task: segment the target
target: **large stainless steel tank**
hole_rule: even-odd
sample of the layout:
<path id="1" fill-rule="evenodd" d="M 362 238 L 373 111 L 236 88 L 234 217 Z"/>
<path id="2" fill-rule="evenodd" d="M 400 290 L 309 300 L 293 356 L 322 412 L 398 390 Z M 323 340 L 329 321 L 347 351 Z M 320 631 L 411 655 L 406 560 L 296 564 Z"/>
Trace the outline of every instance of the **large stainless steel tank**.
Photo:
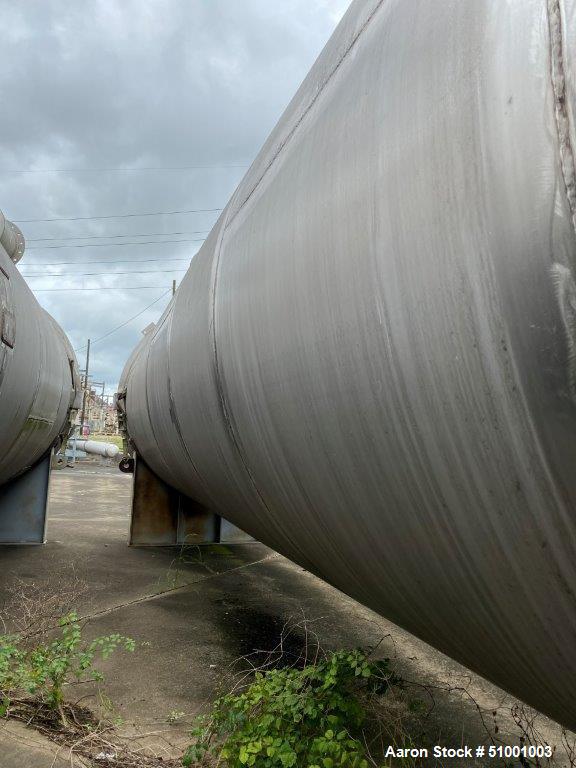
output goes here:
<path id="1" fill-rule="evenodd" d="M 126 367 L 123 382 L 128 432 L 143 459 L 163 478 L 334 585 L 570 727 L 576 728 L 576 297 L 575 172 L 576 0 L 355 0 L 194 260 L 174 299 L 154 331 L 146 335 Z"/>
<path id="2" fill-rule="evenodd" d="M 75 356 L 70 344 L 62 330 L 53 319 L 38 303 L 16 266 L 24 250 L 24 240 L 19 230 L 0 213 L 0 498 L 3 484 L 31 467 L 69 432 L 71 419 L 77 406 L 80 386 Z"/>

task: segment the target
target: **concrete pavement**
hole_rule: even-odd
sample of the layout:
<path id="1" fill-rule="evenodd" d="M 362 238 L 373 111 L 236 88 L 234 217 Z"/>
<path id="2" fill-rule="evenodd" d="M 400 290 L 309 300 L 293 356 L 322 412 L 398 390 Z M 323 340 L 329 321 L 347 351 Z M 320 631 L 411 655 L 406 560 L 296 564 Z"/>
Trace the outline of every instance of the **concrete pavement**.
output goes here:
<path id="1" fill-rule="evenodd" d="M 150 743 L 175 756 L 187 742 L 187 733 L 192 716 L 207 706 L 235 660 L 242 656 L 275 648 L 285 624 L 306 618 L 324 648 L 370 646 L 381 642 L 377 653 L 393 658 L 399 673 L 419 684 L 406 695 L 435 705 L 424 723 L 406 724 L 413 742 L 418 746 L 437 743 L 448 746 L 489 743 L 488 730 L 494 731 L 492 712 L 497 711 L 498 737 L 507 732 L 518 743 L 518 731 L 510 714 L 514 701 L 494 687 L 259 543 L 208 546 L 182 549 L 136 548 L 127 547 L 131 477 L 113 469 L 93 464 L 53 473 L 47 546 L 41 547 L 0 547 L 0 604 L 8 600 L 15 583 L 64 592 L 74 579 L 80 585 L 70 604 L 89 620 L 85 631 L 89 637 L 117 631 L 135 638 L 140 645 L 134 655 L 114 654 L 103 666 L 106 676 L 104 699 L 87 689 L 74 690 L 75 697 L 86 696 L 83 703 L 98 709 L 110 702 L 127 729 Z M 39 749 L 55 750 L 29 730 L 12 723 L 0 729 L 0 768 L 44 767 Z M 551 742 L 560 744 L 560 730 L 542 717 L 539 728 Z M 300 652 L 302 631 L 287 641 L 285 653 Z M 425 692 L 420 683 L 435 686 Z M 477 765 L 497 765 L 481 759 Z"/>

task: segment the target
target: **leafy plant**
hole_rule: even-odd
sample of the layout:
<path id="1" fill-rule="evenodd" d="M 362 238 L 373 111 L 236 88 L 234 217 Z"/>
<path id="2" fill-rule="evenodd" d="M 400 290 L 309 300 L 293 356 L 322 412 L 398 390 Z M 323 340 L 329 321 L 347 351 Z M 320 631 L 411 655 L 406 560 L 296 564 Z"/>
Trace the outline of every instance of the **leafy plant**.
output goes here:
<path id="1" fill-rule="evenodd" d="M 103 674 L 93 667 L 97 657 L 106 659 L 119 647 L 132 652 L 135 648 L 134 640 L 116 633 L 99 637 L 85 644 L 82 639 L 82 630 L 78 616 L 74 611 L 59 619 L 60 636 L 51 641 L 27 649 L 19 635 L 0 635 L 0 716 L 5 716 L 9 710 L 11 699 L 22 693 L 35 696 L 59 713 L 63 726 L 67 725 L 63 707 L 64 689 L 73 682 L 103 681 Z"/>
<path id="2" fill-rule="evenodd" d="M 188 748 L 183 761 L 184 766 L 191 766 L 208 757 L 215 757 L 231 768 L 253 767 L 258 768 L 341 768 L 368 768 L 368 755 L 361 735 L 366 711 L 360 698 L 370 691 L 382 693 L 387 690 L 392 677 L 388 667 L 388 660 L 371 662 L 361 650 L 331 652 L 324 659 L 300 668 L 279 668 L 257 673 L 250 684 L 243 690 L 222 696 L 214 703 L 210 716 L 200 721 L 192 734 L 196 742 Z"/>

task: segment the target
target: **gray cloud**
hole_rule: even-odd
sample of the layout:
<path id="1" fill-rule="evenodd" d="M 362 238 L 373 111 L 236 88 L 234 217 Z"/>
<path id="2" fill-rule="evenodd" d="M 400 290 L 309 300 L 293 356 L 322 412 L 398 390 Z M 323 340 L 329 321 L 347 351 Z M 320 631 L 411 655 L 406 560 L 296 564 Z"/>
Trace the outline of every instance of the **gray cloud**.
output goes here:
<path id="1" fill-rule="evenodd" d="M 131 172 L 17 173 L 13 170 L 249 164 L 287 104 L 348 5 L 348 0 L 141 0 L 94 0 L 77 4 L 63 0 L 0 0 L 3 23 L 3 66 L 0 75 L 4 106 L 0 152 L 0 206 L 11 219 L 83 216 L 223 207 L 244 173 L 242 168 L 213 167 L 204 169 Z M 59 276 L 29 278 L 32 288 L 99 287 L 99 291 L 37 292 L 40 301 L 64 327 L 76 348 L 84 347 L 86 337 L 97 338 L 135 314 L 162 294 L 183 272 L 136 274 L 138 270 L 185 269 L 187 261 L 136 263 L 144 259 L 191 258 L 201 243 L 119 246 L 120 237 L 108 247 L 39 250 L 41 246 L 70 244 L 70 240 L 31 242 L 35 238 L 208 231 L 218 214 L 206 214 L 21 224 L 29 247 L 22 263 L 22 273 L 52 273 Z M 125 359 L 137 341 L 141 329 L 158 317 L 168 298 L 94 348 L 92 372 L 113 390 Z M 125 238 L 125 242 L 203 237 L 194 235 Z M 156 286 L 145 290 L 111 290 L 119 286 Z M 75 272 L 108 272 L 94 277 L 72 277 Z M 89 264 L 79 262 L 120 261 L 125 263 Z"/>

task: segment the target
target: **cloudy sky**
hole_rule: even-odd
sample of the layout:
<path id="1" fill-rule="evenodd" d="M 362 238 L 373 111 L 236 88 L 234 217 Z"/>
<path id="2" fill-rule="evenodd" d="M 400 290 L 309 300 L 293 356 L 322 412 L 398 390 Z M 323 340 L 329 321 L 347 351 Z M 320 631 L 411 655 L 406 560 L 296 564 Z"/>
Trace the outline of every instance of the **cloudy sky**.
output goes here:
<path id="1" fill-rule="evenodd" d="M 146 324 L 157 319 L 165 306 L 173 279 L 179 280 L 219 213 L 235 188 L 349 4 L 349 0 L 21 0 L 1 0 L 3 63 L 0 73 L 3 107 L 0 153 L 0 208 L 23 229 L 28 248 L 20 265 L 39 301 L 63 326 L 83 361 L 86 338 L 95 340 L 141 312 L 137 318 L 92 347 L 91 368 L 95 381 L 105 381 L 107 392 L 113 392 L 125 360 Z"/>

